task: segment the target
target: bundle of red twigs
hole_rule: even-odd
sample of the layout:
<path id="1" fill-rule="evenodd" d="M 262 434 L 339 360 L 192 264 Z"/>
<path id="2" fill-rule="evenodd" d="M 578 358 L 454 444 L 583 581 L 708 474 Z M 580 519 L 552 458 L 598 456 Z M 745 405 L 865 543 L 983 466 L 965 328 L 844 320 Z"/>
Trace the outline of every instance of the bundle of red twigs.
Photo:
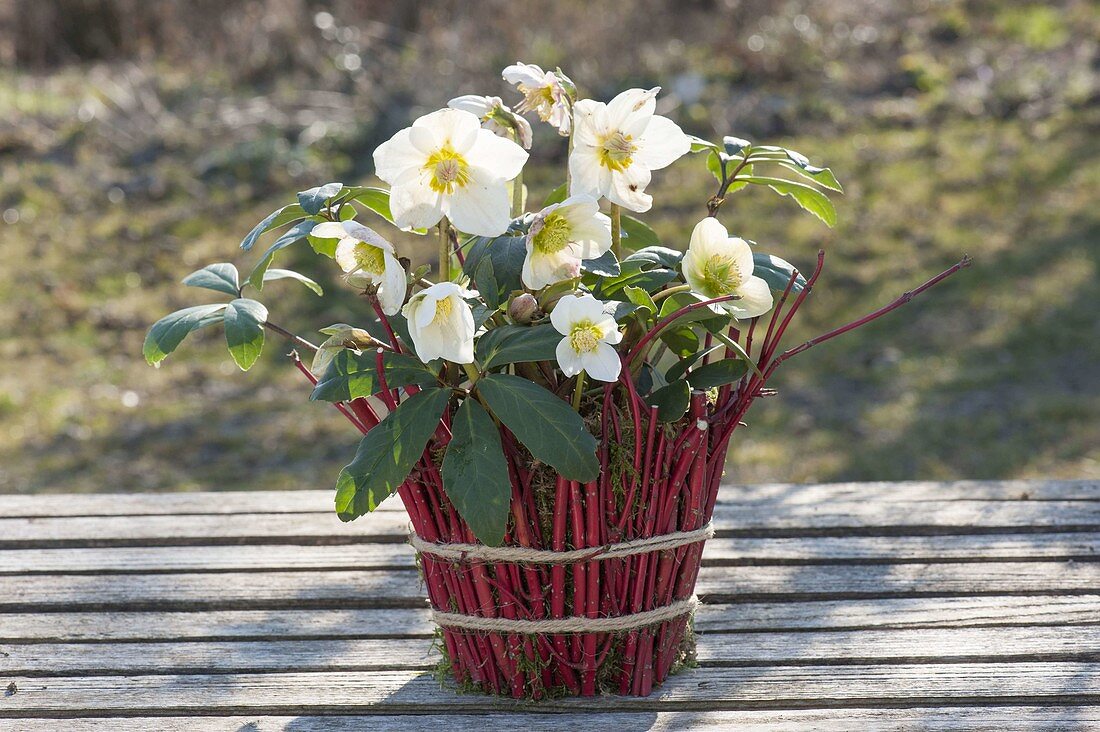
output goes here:
<path id="1" fill-rule="evenodd" d="M 877 311 L 783 352 L 778 351 L 782 337 L 820 275 L 825 253 L 820 251 L 816 269 L 795 295 L 796 272 L 769 316 L 749 321 L 743 333 L 732 327 L 729 338 L 742 344 L 756 366 L 739 381 L 713 393 L 693 392 L 686 417 L 671 425 L 658 422 L 656 407 L 648 406 L 635 390 L 630 368 L 644 359 L 646 346 L 665 324 L 664 320 L 626 352 L 620 382 L 606 385 L 601 400 L 590 398 L 582 406 L 596 422 L 601 470 L 598 480 L 584 484 L 545 474 L 545 466 L 536 465 L 503 426 L 502 439 L 512 480 L 511 523 L 505 546 L 560 552 L 592 548 L 591 557 L 569 562 L 491 561 L 472 556 L 449 558 L 422 552 L 420 559 L 431 606 L 442 615 L 517 621 L 618 618 L 658 610 L 693 597 L 703 546 L 702 541 L 612 558 L 597 558 L 604 548 L 640 539 L 699 530 L 711 521 L 730 438 L 756 397 L 768 394 L 767 381 L 787 358 L 884 315 L 971 263 L 967 258 Z M 540 698 L 557 693 L 646 695 L 692 653 L 689 611 L 675 617 L 614 631 L 508 632 L 443 625 L 442 645 L 452 678 L 486 691 L 518 697 Z M 450 416 L 446 414 L 435 436 L 399 493 L 418 538 L 430 544 L 477 544 L 476 539 L 446 497 L 436 455 L 449 439 Z M 364 434 L 379 421 L 364 399 L 336 405 Z M 377 396 L 392 409 L 400 395 L 386 388 Z M 683 314 L 681 310 L 665 320 L 671 322 Z M 309 370 L 298 361 L 299 368 L 312 379 Z M 727 347 L 726 358 L 737 356 Z"/>

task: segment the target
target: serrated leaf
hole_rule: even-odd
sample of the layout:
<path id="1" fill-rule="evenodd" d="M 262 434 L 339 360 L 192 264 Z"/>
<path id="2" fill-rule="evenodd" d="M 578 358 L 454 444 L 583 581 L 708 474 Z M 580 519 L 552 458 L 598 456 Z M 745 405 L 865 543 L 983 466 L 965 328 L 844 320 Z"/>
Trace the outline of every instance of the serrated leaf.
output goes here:
<path id="1" fill-rule="evenodd" d="M 224 317 L 226 341 L 231 356 L 240 369 L 246 371 L 255 363 L 262 351 L 264 343 L 264 324 L 269 316 L 265 306 L 259 302 L 251 299 L 240 298 L 230 302 L 227 306 Z"/>
<path id="2" fill-rule="evenodd" d="M 754 265 L 753 274 L 765 280 L 773 291 L 783 292 L 795 271 L 792 264 L 776 256 L 764 253 L 754 252 L 753 257 Z M 805 278 L 799 273 L 791 288 L 792 293 L 799 293 L 806 284 Z"/>
<path id="3" fill-rule="evenodd" d="M 321 286 L 311 279 L 302 274 L 292 270 L 284 269 L 268 269 L 264 274 L 264 282 L 285 279 L 292 279 L 298 281 L 319 296 L 324 294 Z"/>
<path id="4" fill-rule="evenodd" d="M 450 390 L 431 388 L 414 394 L 402 403 L 362 439 L 354 459 L 340 473 L 336 486 L 335 505 L 338 517 L 343 521 L 350 521 L 373 510 L 402 484 L 424 452 L 428 441 L 436 429 L 450 399 Z"/>
<path id="5" fill-rule="evenodd" d="M 598 258 L 582 260 L 582 271 L 603 277 L 615 277 L 621 274 L 621 268 L 618 260 L 613 251 L 609 250 Z"/>
<path id="6" fill-rule="evenodd" d="M 306 217 L 307 213 L 298 203 L 287 205 L 271 213 L 259 223 L 245 236 L 240 245 L 240 249 L 249 250 L 263 233 Z"/>
<path id="7" fill-rule="evenodd" d="M 474 398 L 466 398 L 457 411 L 451 424 L 452 438 L 447 447 L 442 466 L 442 475 L 446 494 L 479 541 L 489 546 L 498 546 L 503 542 L 509 516 L 512 493 L 511 482 L 497 426 L 482 406 Z"/>
<path id="8" fill-rule="evenodd" d="M 176 311 L 158 320 L 149 330 L 143 344 L 143 356 L 150 365 L 156 365 L 177 348 L 187 335 L 194 331 L 220 321 L 222 312 L 227 306 L 223 303 L 194 306 Z"/>
<path id="9" fill-rule="evenodd" d="M 531 362 L 554 359 L 556 347 L 564 337 L 550 324 L 532 326 L 505 325 L 494 328 L 479 338 L 476 347 L 476 357 L 484 370 L 511 363 Z"/>
<path id="10" fill-rule="evenodd" d="M 747 364 L 741 359 L 723 359 L 707 364 L 688 372 L 687 380 L 694 389 L 703 391 L 738 381 L 748 372 Z"/>
<path id="11" fill-rule="evenodd" d="M 338 182 L 332 182 L 303 191 L 299 192 L 297 196 L 300 205 L 308 214 L 313 215 L 318 214 L 325 206 L 329 200 L 340 193 L 343 188 L 343 184 Z"/>
<path id="12" fill-rule="evenodd" d="M 779 161 L 780 166 L 790 170 L 809 179 L 814 181 L 823 187 L 842 193 L 843 189 L 829 168 L 821 168 L 807 164 L 803 166 L 796 163 L 791 163 L 784 161 Z"/>
<path id="13" fill-rule="evenodd" d="M 297 224 L 282 235 L 270 246 L 261 259 L 255 266 L 249 275 L 248 283 L 258 291 L 262 290 L 264 281 L 264 275 L 272 263 L 277 252 L 285 248 L 305 239 L 316 223 L 308 220 Z"/>
<path id="14" fill-rule="evenodd" d="M 809 185 L 784 179 L 761 176 L 747 176 L 739 179 L 747 183 L 766 185 L 781 195 L 791 197 L 803 208 L 822 220 L 826 225 L 833 227 L 836 223 L 836 213 L 832 203 L 825 194 Z"/>
<path id="15" fill-rule="evenodd" d="M 381 391 L 377 373 L 377 351 L 358 351 L 347 349 L 336 354 L 319 380 L 310 396 L 311 400 L 339 402 L 373 395 Z M 435 372 L 412 356 L 385 351 L 383 355 L 383 369 L 388 388 L 397 388 L 415 385 L 430 387 L 438 384 Z"/>
<path id="16" fill-rule="evenodd" d="M 203 288 L 238 297 L 240 288 L 239 275 L 236 267 L 230 263 L 216 263 L 207 266 L 188 275 L 182 280 L 182 284 L 193 287 Z"/>
<path id="17" fill-rule="evenodd" d="M 660 422 L 674 422 L 682 418 L 686 412 L 690 402 L 690 387 L 686 380 L 680 379 L 654 391 L 645 398 L 646 403 L 658 408 L 657 417 Z"/>
<path id="18" fill-rule="evenodd" d="M 658 312 L 658 306 L 654 303 L 653 299 L 648 292 L 638 287 L 630 286 L 623 288 L 623 293 L 631 303 L 646 311 L 644 320 Z"/>
<path id="19" fill-rule="evenodd" d="M 599 463 L 595 454 L 597 444 L 595 438 L 588 432 L 582 419 L 568 404 L 533 382 L 519 377 L 505 374 L 490 374 L 477 381 L 476 389 L 496 416 L 537 459 L 549 465 L 565 478 L 583 482 L 594 480 L 599 474 Z"/>

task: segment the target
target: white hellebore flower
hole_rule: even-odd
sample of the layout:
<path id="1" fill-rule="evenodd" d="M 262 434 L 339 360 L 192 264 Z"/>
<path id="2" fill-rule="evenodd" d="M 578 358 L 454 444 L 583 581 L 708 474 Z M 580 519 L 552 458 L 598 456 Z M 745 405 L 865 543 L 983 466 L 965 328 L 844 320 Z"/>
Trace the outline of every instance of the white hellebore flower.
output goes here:
<path id="1" fill-rule="evenodd" d="M 607 252 L 611 246 L 611 222 L 609 217 L 601 213 L 596 199 L 583 194 L 570 197 L 560 203 L 548 206 L 534 216 L 526 240 L 526 254 L 521 275 L 523 283 L 533 291 L 556 282 L 580 276 L 581 260 L 597 258 Z"/>
<path id="2" fill-rule="evenodd" d="M 483 127 L 502 137 L 508 137 L 514 133 L 524 150 L 532 147 L 532 128 L 527 119 L 515 113 L 497 96 L 463 95 L 450 100 L 447 105 L 450 108 L 469 112 L 480 118 Z"/>
<path id="3" fill-rule="evenodd" d="M 467 293 L 457 283 L 443 282 L 433 285 L 415 294 L 403 308 L 402 313 L 407 319 L 409 331 L 418 357 L 425 363 L 440 358 L 459 364 L 473 363 L 474 357 L 473 339 L 475 330 L 471 306 L 462 298 Z"/>
<path id="4" fill-rule="evenodd" d="M 590 295 L 565 295 L 557 303 L 551 313 L 551 321 L 556 330 L 565 336 L 556 348 L 556 359 L 564 374 L 569 377 L 584 371 L 594 379 L 607 382 L 617 381 L 621 368 L 621 362 L 618 352 L 613 346 L 622 340 L 622 335 L 614 318 L 603 310 L 603 303 Z"/>
<path id="5" fill-rule="evenodd" d="M 357 222 L 349 220 L 342 222 L 325 222 L 315 225 L 310 233 L 314 237 L 326 239 L 339 239 L 334 256 L 337 263 L 346 274 L 345 278 L 350 284 L 362 287 L 375 284 L 383 311 L 388 315 L 396 314 L 401 308 L 405 298 L 407 287 L 406 272 L 395 256 L 394 246 L 371 229 Z"/>
<path id="6" fill-rule="evenodd" d="M 667 118 L 654 114 L 656 95 L 660 88 L 656 87 L 650 90 L 632 89 L 623 92 L 606 104 L 587 99 L 576 102 L 574 113 L 574 148 L 570 155 L 571 193 L 586 193 L 594 197 L 604 196 L 613 203 L 635 212 L 644 212 L 650 209 L 653 198 L 644 192 L 651 179 L 651 171 L 666 167 L 690 150 L 690 140 L 677 125 Z"/>
<path id="7" fill-rule="evenodd" d="M 519 174 L 529 155 L 519 145 L 481 128 L 479 118 L 470 112 L 447 108 L 419 117 L 411 127 L 401 130 L 374 151 L 376 175 L 391 185 L 390 206 L 396 224 L 400 227 L 426 228 L 435 224 L 447 215 L 457 228 L 465 233 L 482 236 L 496 236 L 504 232 L 511 220 L 508 182 Z"/>
<path id="8" fill-rule="evenodd" d="M 557 128 L 561 136 L 568 136 L 571 130 L 570 91 L 555 72 L 544 71 L 540 66 L 518 62 L 505 68 L 502 74 L 505 81 L 516 86 L 524 96 L 524 100 L 515 107 L 518 112 L 535 111 L 542 120 Z"/>
<path id="9" fill-rule="evenodd" d="M 709 299 L 736 294 L 739 298 L 714 305 L 724 309 L 736 318 L 747 319 L 766 314 L 773 306 L 772 290 L 764 279 L 753 275 L 754 263 L 751 249 L 743 239 L 729 236 L 725 227 L 714 218 L 708 216 L 697 224 L 692 233 L 688 250 L 682 261 L 682 273 L 693 291 Z"/>

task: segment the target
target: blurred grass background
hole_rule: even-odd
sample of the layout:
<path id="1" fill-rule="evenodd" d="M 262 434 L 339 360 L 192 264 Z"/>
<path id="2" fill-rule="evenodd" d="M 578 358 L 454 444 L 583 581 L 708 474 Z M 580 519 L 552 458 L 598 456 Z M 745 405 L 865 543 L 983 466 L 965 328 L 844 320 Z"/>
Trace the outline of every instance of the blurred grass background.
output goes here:
<path id="1" fill-rule="evenodd" d="M 692 133 L 716 140 L 726 133 L 791 147 L 832 168 L 846 187 L 833 232 L 770 191 L 740 191 L 722 209 L 729 229 L 808 269 L 819 245 L 830 251 L 826 272 L 789 338 L 790 344 L 870 310 L 970 252 L 975 266 L 887 319 L 809 352 L 778 373 L 779 397 L 759 402 L 731 449 L 728 476 L 735 481 L 1100 477 L 1100 11 L 1088 0 L 1030 3 L 1007 0 L 764 0 L 427 2 L 272 0 L 8 0 L 0 15 L 0 491 L 102 491 L 327 487 L 354 451 L 357 436 L 333 410 L 305 401 L 308 390 L 272 339 L 255 373 L 239 374 L 213 331 L 190 341 L 158 371 L 143 364 L 139 349 L 147 325 L 171 309 L 206 301 L 204 292 L 179 286 L 180 277 L 210 261 L 253 262 L 236 244 L 253 223 L 301 189 L 330 180 L 370 182 L 372 148 L 410 120 L 460 93 L 494 94 L 517 101 L 498 73 L 515 60 L 565 68 L 586 94 L 604 100 L 626 86 L 663 85 L 660 110 Z M 646 218 L 670 246 L 683 247 L 714 186 L 700 158 L 687 158 L 655 176 L 655 208 Z M 263 293 L 275 319 L 304 334 L 333 322 L 355 322 L 360 303 L 348 294 L 323 303 L 294 283 L 272 283 Z M 541 124 L 527 176 L 537 202 L 563 176 L 564 142 Z M 339 292 L 332 265 L 302 250 L 280 258 Z M 414 262 L 430 261 L 432 243 L 397 235 Z"/>

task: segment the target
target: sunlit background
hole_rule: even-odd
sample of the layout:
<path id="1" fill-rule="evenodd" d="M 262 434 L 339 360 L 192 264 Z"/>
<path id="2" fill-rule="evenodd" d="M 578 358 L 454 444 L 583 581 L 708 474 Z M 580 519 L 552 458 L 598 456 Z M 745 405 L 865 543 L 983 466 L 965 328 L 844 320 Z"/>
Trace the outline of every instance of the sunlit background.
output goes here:
<path id="1" fill-rule="evenodd" d="M 372 148 L 413 119 L 463 92 L 518 98 L 499 71 L 517 60 L 565 69 L 586 95 L 605 100 L 627 86 L 663 86 L 659 109 L 694 134 L 713 139 L 729 134 L 790 147 L 831 168 L 845 186 L 835 231 L 765 190 L 741 190 L 722 210 L 728 228 L 806 269 L 821 245 L 830 252 L 826 272 L 789 338 L 790 344 L 873 309 L 969 252 L 977 265 L 887 319 L 806 353 L 774 379 L 781 394 L 758 403 L 733 443 L 727 474 L 735 482 L 1100 476 L 1100 12 L 1087 0 L 1034 3 L 1005 0 L 837 0 L 828 3 L 772 0 L 340 2 L 293 0 L 8 0 L 0 15 L 0 491 L 109 491 L 328 487 L 353 452 L 358 437 L 332 408 L 307 402 L 308 388 L 272 339 L 254 372 L 239 373 L 213 330 L 189 341 L 158 370 L 146 366 L 139 351 L 147 325 L 172 309 L 205 301 L 202 292 L 178 286 L 182 276 L 210 261 L 232 261 L 247 272 L 255 258 L 236 247 L 248 228 L 299 190 L 332 180 L 370 183 Z M 364 304 L 342 288 L 331 261 L 289 249 L 280 263 L 309 273 L 339 297 L 320 300 L 295 283 L 271 283 L 264 298 L 276 320 L 306 335 L 334 322 L 355 322 Z M 686 158 L 655 176 L 653 212 L 645 216 L 669 246 L 682 248 L 714 185 L 700 158 Z M 528 178 L 532 200 L 539 201 L 563 176 L 565 141 L 538 124 Z M 431 261 L 433 244 L 388 230 L 416 263 Z"/>

